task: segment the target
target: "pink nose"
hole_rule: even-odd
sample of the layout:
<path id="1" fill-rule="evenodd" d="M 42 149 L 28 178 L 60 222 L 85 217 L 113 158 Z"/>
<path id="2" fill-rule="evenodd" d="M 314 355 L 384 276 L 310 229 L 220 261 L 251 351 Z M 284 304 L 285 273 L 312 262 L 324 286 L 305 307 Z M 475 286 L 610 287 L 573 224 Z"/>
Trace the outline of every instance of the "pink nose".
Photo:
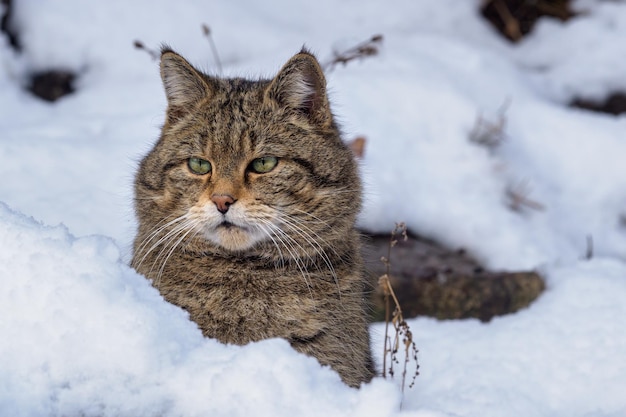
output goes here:
<path id="1" fill-rule="evenodd" d="M 224 214 L 228 211 L 230 206 L 235 203 L 236 200 L 230 195 L 226 194 L 215 194 L 210 198 L 216 205 L 218 211 Z"/>

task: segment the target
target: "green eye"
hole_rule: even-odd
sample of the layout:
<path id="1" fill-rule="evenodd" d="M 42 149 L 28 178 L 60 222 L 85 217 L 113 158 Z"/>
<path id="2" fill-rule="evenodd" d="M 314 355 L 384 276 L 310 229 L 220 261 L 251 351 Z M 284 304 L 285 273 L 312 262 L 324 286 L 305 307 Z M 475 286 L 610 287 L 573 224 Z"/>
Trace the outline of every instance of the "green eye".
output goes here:
<path id="1" fill-rule="evenodd" d="M 270 156 L 266 156 L 268 157 L 263 157 L 253 160 L 250 165 L 251 170 L 256 173 L 265 173 L 269 172 L 275 168 L 278 162 L 278 158 Z"/>
<path id="2" fill-rule="evenodd" d="M 212 167 L 210 162 L 206 160 L 196 157 L 191 157 L 188 161 L 188 166 L 191 171 L 195 174 L 200 175 L 204 175 L 211 172 Z"/>

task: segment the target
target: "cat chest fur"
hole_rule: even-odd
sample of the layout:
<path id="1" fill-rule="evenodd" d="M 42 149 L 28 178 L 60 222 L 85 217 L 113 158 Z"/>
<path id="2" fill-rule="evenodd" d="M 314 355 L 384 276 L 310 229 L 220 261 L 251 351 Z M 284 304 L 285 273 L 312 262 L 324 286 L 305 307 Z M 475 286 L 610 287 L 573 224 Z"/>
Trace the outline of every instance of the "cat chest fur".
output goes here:
<path id="1" fill-rule="evenodd" d="M 273 337 L 280 337 L 289 340 L 296 338 L 311 338 L 328 327 L 328 304 L 335 304 L 335 308 L 341 308 L 339 296 L 334 297 L 328 293 L 330 285 L 310 289 L 299 272 L 283 268 L 276 269 L 254 268 L 249 265 L 235 264 L 227 268 L 219 261 L 212 267 L 210 261 L 205 261 L 201 271 L 196 270 L 178 271 L 164 276 L 158 286 L 159 290 L 167 300 L 184 308 L 203 331 L 205 336 L 216 338 L 224 343 L 241 344 Z M 318 271 L 309 277 L 319 282 Z M 330 291 L 337 292 L 339 288 L 335 287 Z"/>

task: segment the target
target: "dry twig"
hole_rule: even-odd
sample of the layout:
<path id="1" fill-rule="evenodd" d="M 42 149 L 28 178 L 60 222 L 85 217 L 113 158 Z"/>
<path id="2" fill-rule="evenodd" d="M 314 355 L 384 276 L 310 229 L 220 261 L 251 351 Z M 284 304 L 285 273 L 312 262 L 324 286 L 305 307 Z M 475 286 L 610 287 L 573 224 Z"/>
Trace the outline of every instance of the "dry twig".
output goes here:
<path id="1" fill-rule="evenodd" d="M 222 66 L 216 46 L 211 35 L 211 31 L 209 26 L 205 24 L 202 24 L 202 31 L 204 36 L 208 39 L 212 52 L 216 65 L 218 69 L 218 72 L 221 76 L 222 72 Z"/>
<path id="2" fill-rule="evenodd" d="M 154 60 L 158 60 L 160 56 L 160 53 L 153 49 L 149 48 L 143 44 L 144 43 L 138 40 L 134 40 L 133 44 L 136 49 L 142 50 L 149 54 L 150 57 Z"/>
<path id="3" fill-rule="evenodd" d="M 496 120 L 492 121 L 486 119 L 481 115 L 478 116 L 475 124 L 469 135 L 469 139 L 470 141 L 479 145 L 484 146 L 491 150 L 495 149 L 505 141 L 507 137 L 505 132 L 506 120 L 506 112 L 510 104 L 510 100 L 506 100 L 497 111 Z"/>
<path id="4" fill-rule="evenodd" d="M 324 70 L 328 70 L 329 71 L 339 64 L 345 65 L 354 60 L 377 55 L 379 51 L 379 48 L 383 40 L 383 36 L 379 34 L 373 36 L 369 39 L 341 52 L 337 51 L 333 51 L 333 58 L 328 62 L 322 65 Z"/>
<path id="5" fill-rule="evenodd" d="M 405 241 L 407 240 L 407 232 L 405 223 L 398 223 L 391 233 L 387 257 L 384 257 L 380 260 L 386 265 L 386 273 L 379 278 L 379 284 L 384 296 L 385 308 L 385 330 L 383 364 L 383 377 L 387 377 L 387 371 L 392 378 L 394 375 L 394 365 L 400 363 L 397 357 L 398 352 L 403 346 L 405 355 L 403 364 L 402 381 L 402 392 L 404 390 L 407 372 L 407 366 L 411 358 L 415 361 L 416 367 L 409 388 L 413 386 L 416 378 L 419 373 L 419 365 L 417 361 L 417 355 L 418 351 L 413 340 L 413 336 L 408 324 L 404 319 L 401 307 L 397 297 L 390 283 L 390 265 L 391 249 L 398 244 L 398 237 Z M 389 327 L 390 322 L 394 329 L 394 334 L 393 338 L 390 336 Z M 390 305 L 391 300 L 393 300 L 395 307 L 392 313 Z M 389 356 L 389 365 L 387 365 L 387 356 Z"/>
<path id="6" fill-rule="evenodd" d="M 507 204 L 513 211 L 522 212 L 525 207 L 539 211 L 545 210 L 545 206 L 529 197 L 530 191 L 530 187 L 527 181 L 521 181 L 517 183 L 509 185 L 506 189 Z"/>

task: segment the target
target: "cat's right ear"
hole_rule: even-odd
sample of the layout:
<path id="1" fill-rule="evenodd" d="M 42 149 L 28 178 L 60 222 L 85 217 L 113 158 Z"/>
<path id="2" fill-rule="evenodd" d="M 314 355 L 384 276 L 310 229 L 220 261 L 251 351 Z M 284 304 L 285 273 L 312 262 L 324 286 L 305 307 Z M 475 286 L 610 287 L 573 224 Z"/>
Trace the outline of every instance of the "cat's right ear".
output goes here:
<path id="1" fill-rule="evenodd" d="M 315 57 L 304 48 L 302 51 L 291 58 L 283 67 L 271 82 L 266 93 L 269 98 L 280 105 L 300 115 L 307 117 L 311 122 L 326 126 L 332 124 L 332 116 L 326 91 L 326 81 L 321 66 Z"/>
<path id="2" fill-rule="evenodd" d="M 195 104 L 211 95 L 211 89 L 203 75 L 198 71 L 181 56 L 165 46 L 161 51 L 160 72 L 168 103 L 167 117 L 171 123 L 192 110 Z"/>

